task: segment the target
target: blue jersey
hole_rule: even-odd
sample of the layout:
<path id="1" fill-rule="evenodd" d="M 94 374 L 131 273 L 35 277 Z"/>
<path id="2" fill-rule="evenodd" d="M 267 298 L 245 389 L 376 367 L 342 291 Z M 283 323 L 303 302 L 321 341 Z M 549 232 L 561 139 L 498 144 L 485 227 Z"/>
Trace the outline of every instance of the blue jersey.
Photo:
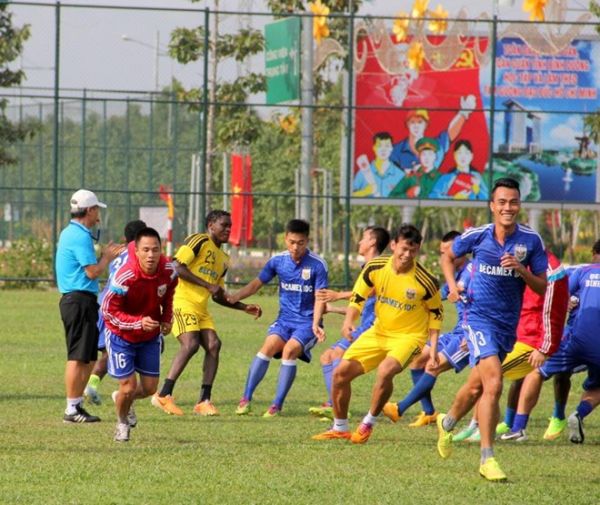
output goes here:
<path id="1" fill-rule="evenodd" d="M 521 309 L 525 282 L 513 269 L 506 269 L 500 265 L 501 257 L 506 253 L 513 255 L 525 266 L 530 268 L 533 274 L 539 275 L 547 271 L 548 262 L 541 237 L 529 227 L 517 224 L 514 232 L 505 239 L 503 246 L 494 237 L 494 224 L 489 224 L 484 226 L 467 231 L 455 239 L 451 248 L 456 258 L 472 252 L 472 274 L 468 292 L 469 304 L 466 315 L 467 322 L 481 324 L 498 333 L 511 336 L 515 335 Z"/>
<path id="2" fill-rule="evenodd" d="M 352 337 L 355 338 L 359 336 L 373 325 L 375 318 L 375 310 L 376 296 L 374 295 L 367 298 L 368 299 L 364 302 L 363 309 L 361 315 L 360 325 L 352 333 Z"/>
<path id="3" fill-rule="evenodd" d="M 569 339 L 572 333 L 572 329 L 577 313 L 578 309 L 578 305 L 577 305 L 570 309 L 565 324 L 563 332 L 563 339 Z M 567 267 L 565 267 L 565 271 L 569 279 L 578 269 L 588 265 L 586 263 L 582 265 L 578 265 Z M 569 294 L 571 298 L 575 297 L 578 301 L 578 290 L 572 293 L 569 289 Z"/>
<path id="4" fill-rule="evenodd" d="M 308 250 L 298 263 L 293 261 L 289 252 L 285 251 L 270 258 L 258 276 L 259 280 L 264 284 L 268 283 L 277 275 L 279 282 L 279 302 L 280 308 L 278 318 L 288 324 L 312 324 L 316 290 L 328 287 L 328 271 L 326 262 L 317 255 Z"/>
<path id="5" fill-rule="evenodd" d="M 111 261 L 108 268 L 109 275 L 106 284 L 104 288 L 100 294 L 98 300 L 100 306 L 104 297 L 107 292 L 112 278 L 117 270 L 127 261 L 128 257 L 128 250 L 126 247 L 125 250 L 119 254 L 116 258 Z M 102 315 L 99 316 L 102 317 Z"/>
<path id="6" fill-rule="evenodd" d="M 455 304 L 457 315 L 457 323 L 453 331 L 462 330 L 465 317 L 465 313 L 468 305 L 468 292 L 472 271 L 472 261 L 468 261 L 455 273 L 455 278 L 458 287 L 462 289 L 459 300 Z M 442 300 L 446 300 L 449 292 L 448 284 L 444 284 L 441 290 L 441 294 Z"/>
<path id="7" fill-rule="evenodd" d="M 576 315 L 572 324 L 571 342 L 572 346 L 585 353 L 590 360 L 595 363 L 600 363 L 600 340 L 598 336 L 598 328 L 600 324 L 600 264 L 590 264 L 576 270 L 569 278 L 569 292 L 576 295 L 579 299 Z"/>

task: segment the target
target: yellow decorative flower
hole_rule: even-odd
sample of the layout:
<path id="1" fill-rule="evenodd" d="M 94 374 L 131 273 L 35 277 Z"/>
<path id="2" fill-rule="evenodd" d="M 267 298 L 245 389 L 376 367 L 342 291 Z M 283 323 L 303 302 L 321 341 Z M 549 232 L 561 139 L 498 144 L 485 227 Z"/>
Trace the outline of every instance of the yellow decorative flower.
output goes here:
<path id="1" fill-rule="evenodd" d="M 279 117 L 279 124 L 283 131 L 289 134 L 293 134 L 296 130 L 298 125 L 298 117 L 292 114 L 287 114 L 289 115 Z"/>
<path id="2" fill-rule="evenodd" d="M 395 36 L 397 42 L 401 42 L 407 38 L 408 32 L 409 22 L 408 13 L 401 11 L 403 12 L 398 12 L 397 17 L 394 21 L 393 28 L 393 32 Z"/>
<path id="3" fill-rule="evenodd" d="M 316 2 L 309 2 L 309 7 L 311 11 L 315 16 L 313 19 L 313 36 L 319 45 L 322 38 L 325 38 L 329 36 L 330 32 L 328 25 L 327 16 L 330 12 L 330 8 L 320 2 L 322 0 L 316 0 Z"/>
<path id="4" fill-rule="evenodd" d="M 530 21 L 545 21 L 545 16 L 544 9 L 547 3 L 547 0 L 524 0 L 522 8 L 524 12 L 530 12 Z"/>
<path id="5" fill-rule="evenodd" d="M 439 4 L 434 11 L 429 12 L 429 17 L 433 18 L 428 25 L 428 29 L 433 33 L 438 34 L 442 34 L 447 30 L 447 25 L 448 11 L 445 10 L 441 4 Z"/>
<path id="6" fill-rule="evenodd" d="M 409 68 L 415 70 L 420 70 L 423 66 L 425 55 L 424 51 L 423 46 L 420 42 L 415 42 L 410 45 L 407 54 L 407 59 Z"/>
<path id="7" fill-rule="evenodd" d="M 428 8 L 429 0 L 415 0 L 412 8 L 412 12 L 411 16 L 416 19 L 421 18 L 425 16 Z"/>

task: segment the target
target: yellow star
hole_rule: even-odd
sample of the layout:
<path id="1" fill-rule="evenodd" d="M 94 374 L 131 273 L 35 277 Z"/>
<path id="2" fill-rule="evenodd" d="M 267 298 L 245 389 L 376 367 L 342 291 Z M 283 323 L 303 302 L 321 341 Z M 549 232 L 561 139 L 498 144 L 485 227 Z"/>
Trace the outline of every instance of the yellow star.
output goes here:
<path id="1" fill-rule="evenodd" d="M 522 8 L 524 12 L 530 12 L 530 21 L 545 21 L 545 16 L 544 9 L 548 0 L 524 0 Z"/>
<path id="2" fill-rule="evenodd" d="M 428 27 L 431 32 L 437 34 L 442 34 L 447 30 L 447 25 L 448 11 L 446 11 L 440 3 L 435 10 L 430 12 L 429 15 L 433 19 L 429 22 Z"/>

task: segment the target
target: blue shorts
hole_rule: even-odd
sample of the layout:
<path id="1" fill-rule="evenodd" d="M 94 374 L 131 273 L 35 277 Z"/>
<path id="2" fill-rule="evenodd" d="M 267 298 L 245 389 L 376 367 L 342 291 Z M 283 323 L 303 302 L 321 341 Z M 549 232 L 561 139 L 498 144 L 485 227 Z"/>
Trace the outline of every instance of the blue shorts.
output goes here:
<path id="1" fill-rule="evenodd" d="M 360 326 L 354 330 L 351 334 L 352 338 L 352 341 L 350 341 L 344 337 L 335 342 L 331 347 L 332 350 L 337 348 L 341 349 L 345 352 L 362 334 L 371 326 L 362 327 L 364 326 Z"/>
<path id="2" fill-rule="evenodd" d="M 454 368 L 456 373 L 461 372 L 469 363 L 469 350 L 462 349 L 461 344 L 466 337 L 465 331 L 461 328 L 455 328 L 452 332 L 446 333 L 440 336 L 438 342 L 438 351 L 447 359 L 449 364 Z"/>
<path id="3" fill-rule="evenodd" d="M 106 340 L 107 334 L 104 333 L 106 332 L 110 333 L 110 331 L 106 328 L 102 314 L 99 314 L 97 325 L 99 333 L 98 347 L 97 345 L 98 350 L 104 351 L 106 348 Z"/>
<path id="4" fill-rule="evenodd" d="M 123 339 L 117 335 L 107 330 L 108 335 L 106 340 L 108 356 L 107 368 L 110 375 L 114 378 L 119 379 L 123 379 L 130 376 L 135 372 L 145 376 L 158 377 L 160 370 L 160 338 L 159 336 L 149 341 L 138 343 L 131 343 Z"/>
<path id="5" fill-rule="evenodd" d="M 310 363 L 312 357 L 311 354 L 311 350 L 317 342 L 317 339 L 314 334 L 312 328 L 312 322 L 310 323 L 289 325 L 284 323 L 279 320 L 277 320 L 268 328 L 267 335 L 277 335 L 286 343 L 292 338 L 301 344 L 303 352 L 299 357 L 300 360 Z M 277 353 L 273 358 L 280 359 L 281 357 L 281 353 Z"/>
<path id="6" fill-rule="evenodd" d="M 585 354 L 580 353 L 571 345 L 570 340 L 563 338 L 558 349 L 539 369 L 540 375 L 546 380 L 555 375 L 561 373 L 577 373 L 588 367 L 588 378 L 584 383 L 584 389 L 594 389 L 594 387 L 586 387 L 586 383 L 591 378 L 590 384 L 593 385 L 597 374 L 593 369 L 600 369 L 600 364 L 590 364 L 586 359 Z"/>
<path id="7" fill-rule="evenodd" d="M 480 322 L 468 322 L 465 329 L 469 351 L 469 365 L 472 367 L 476 366 L 480 360 L 492 356 L 498 356 L 499 361 L 502 362 L 506 356 L 512 349 L 516 340 L 516 336 L 500 332 L 495 328 Z"/>

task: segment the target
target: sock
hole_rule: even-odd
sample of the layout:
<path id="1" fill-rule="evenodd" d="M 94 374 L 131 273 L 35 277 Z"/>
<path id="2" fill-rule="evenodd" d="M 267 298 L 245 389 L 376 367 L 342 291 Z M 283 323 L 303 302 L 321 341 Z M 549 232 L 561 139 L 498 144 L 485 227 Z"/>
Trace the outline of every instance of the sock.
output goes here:
<path id="1" fill-rule="evenodd" d="M 473 429 L 479 428 L 478 427 L 478 421 L 474 418 L 472 418 L 469 424 L 468 428 Z"/>
<path id="2" fill-rule="evenodd" d="M 590 402 L 586 401 L 581 401 L 578 406 L 577 405 L 576 411 L 581 419 L 585 418 L 588 415 L 592 412 L 593 408 L 593 407 Z"/>
<path id="3" fill-rule="evenodd" d="M 516 409 L 511 408 L 507 407 L 505 413 L 504 421 L 506 425 L 510 428 L 512 429 L 515 418 L 516 413 Z M 516 429 L 512 431 L 517 431 Z"/>
<path id="4" fill-rule="evenodd" d="M 77 413 L 77 409 L 76 407 L 80 405 L 82 403 L 82 399 L 81 397 L 78 397 L 74 398 L 67 398 L 66 400 L 67 404 L 65 412 L 65 414 L 70 415 Z"/>
<path id="5" fill-rule="evenodd" d="M 171 395 L 174 388 L 175 382 L 175 380 L 169 379 L 165 379 L 163 386 L 159 394 L 160 397 L 163 397 Z"/>
<path id="6" fill-rule="evenodd" d="M 488 459 L 494 457 L 494 453 L 493 448 L 489 447 L 490 448 L 481 448 L 481 464 L 484 464 L 487 460 Z"/>
<path id="7" fill-rule="evenodd" d="M 206 400 L 210 401 L 212 389 L 212 384 L 202 384 L 201 389 L 201 393 L 200 397 L 199 402 L 208 401 Z"/>
<path id="8" fill-rule="evenodd" d="M 377 421 L 377 417 L 372 415 L 370 411 L 365 415 L 365 416 L 362 421 L 362 423 L 371 425 L 371 426 L 375 425 Z"/>
<path id="9" fill-rule="evenodd" d="M 349 431 L 349 423 L 347 418 L 345 419 L 340 419 L 334 418 L 332 429 L 335 431 L 345 432 Z"/>
<path id="10" fill-rule="evenodd" d="M 332 363 L 322 365 L 322 371 L 325 384 L 327 392 L 327 399 L 328 403 L 331 403 L 332 376 L 333 368 Z"/>
<path id="11" fill-rule="evenodd" d="M 331 362 L 332 370 L 332 374 L 340 363 L 341 362 L 341 358 L 336 358 Z"/>
<path id="12" fill-rule="evenodd" d="M 555 401 L 554 406 L 553 417 L 554 417 L 560 420 L 564 420 L 566 416 L 565 413 L 566 404 L 561 402 Z"/>
<path id="13" fill-rule="evenodd" d="M 419 369 L 410 369 L 411 377 L 414 386 L 415 385 L 416 385 L 421 377 L 425 371 L 424 367 Z"/>
<path id="14" fill-rule="evenodd" d="M 297 370 L 296 360 L 283 360 L 282 358 L 277 386 L 276 395 L 273 404 L 281 409 L 288 393 L 295 379 Z"/>
<path id="15" fill-rule="evenodd" d="M 398 403 L 398 409 L 401 416 L 409 407 L 429 394 L 434 386 L 437 379 L 435 376 L 427 373 L 423 373 L 418 381 L 405 398 Z M 433 405 L 431 411 L 424 410 L 427 415 L 432 415 L 434 412 Z"/>
<path id="16" fill-rule="evenodd" d="M 99 385 L 100 385 L 101 379 L 98 375 L 94 374 L 92 374 L 89 379 L 87 385 L 95 389 L 98 389 Z"/>
<path id="17" fill-rule="evenodd" d="M 514 418 L 514 421 L 511 428 L 511 432 L 515 433 L 526 428 L 529 418 L 529 414 L 516 414 Z"/>
<path id="18" fill-rule="evenodd" d="M 445 431 L 449 432 L 453 430 L 457 423 L 457 420 L 448 414 L 446 414 L 446 415 L 443 419 L 442 426 Z"/>
<path id="19" fill-rule="evenodd" d="M 255 390 L 264 377 L 268 369 L 270 361 L 270 358 L 259 352 L 255 357 L 252 362 L 249 369 L 247 378 L 243 397 L 250 401 Z"/>

